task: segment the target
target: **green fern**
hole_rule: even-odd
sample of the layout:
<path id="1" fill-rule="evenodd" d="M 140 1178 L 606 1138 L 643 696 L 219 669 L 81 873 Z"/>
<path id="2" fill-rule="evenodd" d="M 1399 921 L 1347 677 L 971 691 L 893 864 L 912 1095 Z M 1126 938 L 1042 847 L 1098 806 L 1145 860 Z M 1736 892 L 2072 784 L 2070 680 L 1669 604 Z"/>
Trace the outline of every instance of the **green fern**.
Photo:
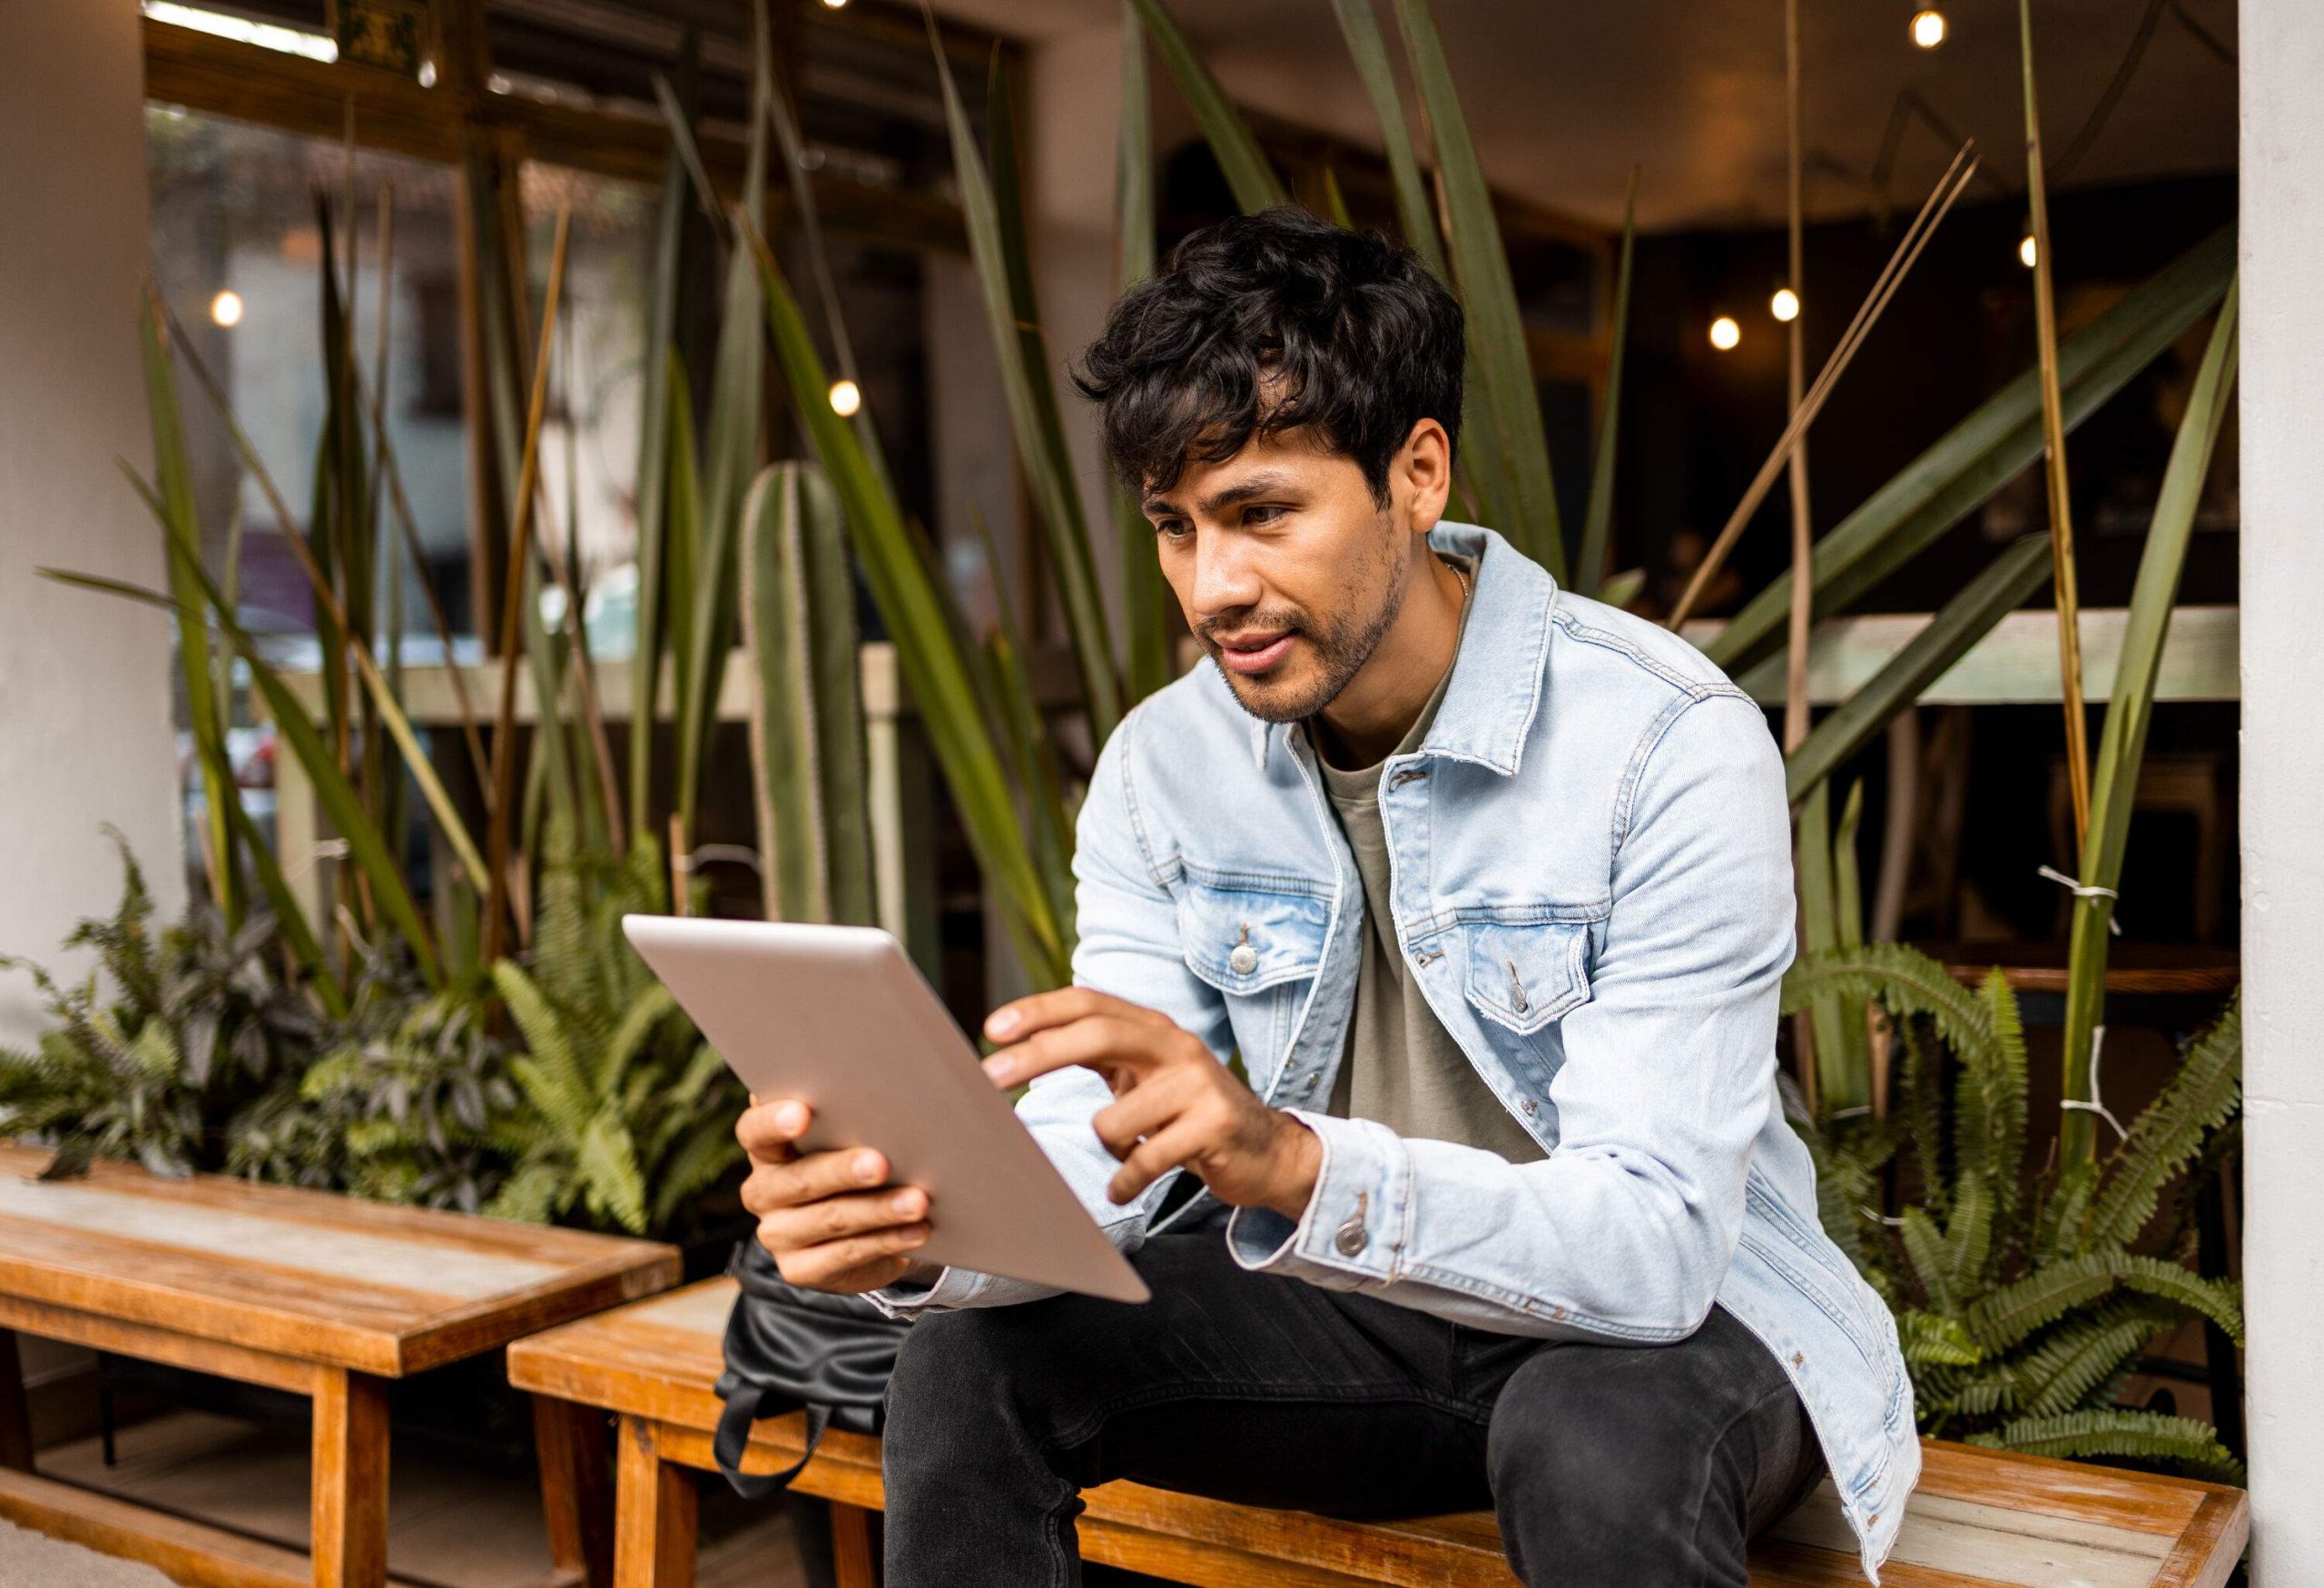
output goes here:
<path id="1" fill-rule="evenodd" d="M 2004 977 L 1994 971 L 1972 993 L 1934 960 L 1901 944 L 1869 944 L 1803 956 L 1785 979 L 1787 1009 L 1828 994 L 1877 1001 L 1895 1016 L 1901 1070 L 1896 1117 L 1887 1120 L 1843 1119 L 1807 1129 L 1827 1227 L 1896 1312 L 1922 1429 L 2051 1454 L 2141 1462 L 2218 1476 L 2239 1470 L 2208 1426 L 2114 1406 L 2127 1370 L 2156 1335 L 2192 1318 L 2241 1341 L 2240 1295 L 2232 1282 L 2202 1278 L 2179 1260 L 2130 1246 L 2155 1235 L 2164 1190 L 2192 1166 L 2216 1168 L 2232 1139 L 2240 1095 L 2240 1029 L 2235 1006 L 2188 1049 L 2171 1082 L 2104 1160 L 2028 1177 L 2025 1047 L 2019 1008 Z M 1919 1199 L 1884 1220 L 1871 1204 L 1877 1170 L 1901 1142 Z M 2161 1222 L 2159 1250 L 2187 1250 L 2191 1198 L 2183 1191 Z M 1957 1064 L 1948 1087 L 1941 1084 L 1931 1037 L 1946 1044 Z"/>
<path id="2" fill-rule="evenodd" d="M 2200 1421 L 2145 1411 L 2117 1409 L 2086 1409 L 2062 1415 L 2016 1419 L 1995 1430 L 1969 1435 L 1968 1443 L 2061 1458 L 2115 1457 L 2169 1467 L 2221 1483 L 2240 1484 L 2246 1482 L 2245 1469 L 2220 1443 L 2213 1429 Z"/>

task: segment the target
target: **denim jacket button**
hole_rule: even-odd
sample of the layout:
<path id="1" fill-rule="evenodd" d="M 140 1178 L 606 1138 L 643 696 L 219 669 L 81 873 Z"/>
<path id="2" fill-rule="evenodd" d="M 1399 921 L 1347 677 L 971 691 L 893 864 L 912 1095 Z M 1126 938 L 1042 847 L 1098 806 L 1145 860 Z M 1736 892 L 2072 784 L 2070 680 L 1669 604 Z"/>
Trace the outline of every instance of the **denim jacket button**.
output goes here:
<path id="1" fill-rule="evenodd" d="M 1336 1230 L 1334 1242 L 1335 1248 L 1342 1256 L 1353 1258 L 1362 1251 L 1367 1242 L 1368 1235 L 1360 1214 L 1350 1216 Z"/>
<path id="2" fill-rule="evenodd" d="M 1247 975 L 1256 968 L 1258 957 L 1256 950 L 1247 942 L 1237 944 L 1230 952 L 1228 959 L 1229 968 L 1238 975 Z"/>

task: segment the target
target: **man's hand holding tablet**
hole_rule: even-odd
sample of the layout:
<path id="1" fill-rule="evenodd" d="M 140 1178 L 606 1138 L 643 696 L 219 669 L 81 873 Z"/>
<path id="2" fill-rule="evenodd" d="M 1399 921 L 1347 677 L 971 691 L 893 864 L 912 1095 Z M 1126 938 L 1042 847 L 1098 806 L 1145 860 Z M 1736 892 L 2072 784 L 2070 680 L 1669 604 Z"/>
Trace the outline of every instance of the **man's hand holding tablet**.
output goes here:
<path id="1" fill-rule="evenodd" d="M 875 1149 L 860 1148 L 799 1153 L 793 1144 L 808 1130 L 812 1111 L 797 1099 L 761 1102 L 755 1098 L 737 1123 L 736 1135 L 753 1167 L 742 1189 L 742 1203 L 759 1220 L 758 1238 L 773 1257 L 783 1277 L 794 1286 L 830 1292 L 860 1293 L 908 1279 L 931 1281 L 938 1270 L 908 1256 L 929 1238 L 929 1193 L 917 1187 L 888 1187 L 888 1159 Z"/>

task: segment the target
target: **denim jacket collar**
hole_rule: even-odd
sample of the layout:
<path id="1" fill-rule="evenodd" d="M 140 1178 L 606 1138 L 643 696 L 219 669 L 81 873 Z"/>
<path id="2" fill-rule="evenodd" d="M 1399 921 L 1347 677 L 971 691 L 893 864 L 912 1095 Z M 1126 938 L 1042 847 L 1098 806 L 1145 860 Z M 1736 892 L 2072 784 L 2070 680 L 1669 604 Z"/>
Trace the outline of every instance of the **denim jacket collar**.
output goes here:
<path id="1" fill-rule="evenodd" d="M 1467 761 L 1505 775 L 1516 774 L 1539 706 L 1557 584 L 1541 567 L 1515 554 L 1504 538 L 1491 528 L 1442 519 L 1428 535 L 1431 549 L 1476 559 L 1472 611 L 1443 702 L 1418 755 Z M 1264 773 L 1271 748 L 1293 725 L 1253 718 L 1249 725 L 1256 766 Z"/>

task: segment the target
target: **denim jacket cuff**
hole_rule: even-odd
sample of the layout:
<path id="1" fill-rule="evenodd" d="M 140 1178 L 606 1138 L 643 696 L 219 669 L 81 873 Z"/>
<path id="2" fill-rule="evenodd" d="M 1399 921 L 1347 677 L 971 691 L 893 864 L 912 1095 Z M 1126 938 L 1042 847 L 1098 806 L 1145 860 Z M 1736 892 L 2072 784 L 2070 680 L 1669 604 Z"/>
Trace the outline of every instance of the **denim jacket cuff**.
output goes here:
<path id="1" fill-rule="evenodd" d="M 926 1312 L 948 1310 L 968 1306 L 990 1276 L 948 1265 L 940 1272 L 934 1284 L 923 1287 L 894 1284 L 862 1293 L 865 1298 L 886 1317 L 909 1321 Z"/>
<path id="2" fill-rule="evenodd" d="M 1308 1203 L 1296 1223 L 1270 1208 L 1241 1207 L 1230 1218 L 1226 1236 L 1233 1259 L 1245 1270 L 1300 1276 L 1332 1288 L 1353 1289 L 1364 1280 L 1385 1282 L 1393 1277 L 1394 1258 L 1401 1248 L 1410 1195 L 1411 1164 L 1403 1141 L 1384 1124 L 1294 1109 L 1285 1110 L 1315 1132 L 1322 1147 L 1321 1163 Z"/>

